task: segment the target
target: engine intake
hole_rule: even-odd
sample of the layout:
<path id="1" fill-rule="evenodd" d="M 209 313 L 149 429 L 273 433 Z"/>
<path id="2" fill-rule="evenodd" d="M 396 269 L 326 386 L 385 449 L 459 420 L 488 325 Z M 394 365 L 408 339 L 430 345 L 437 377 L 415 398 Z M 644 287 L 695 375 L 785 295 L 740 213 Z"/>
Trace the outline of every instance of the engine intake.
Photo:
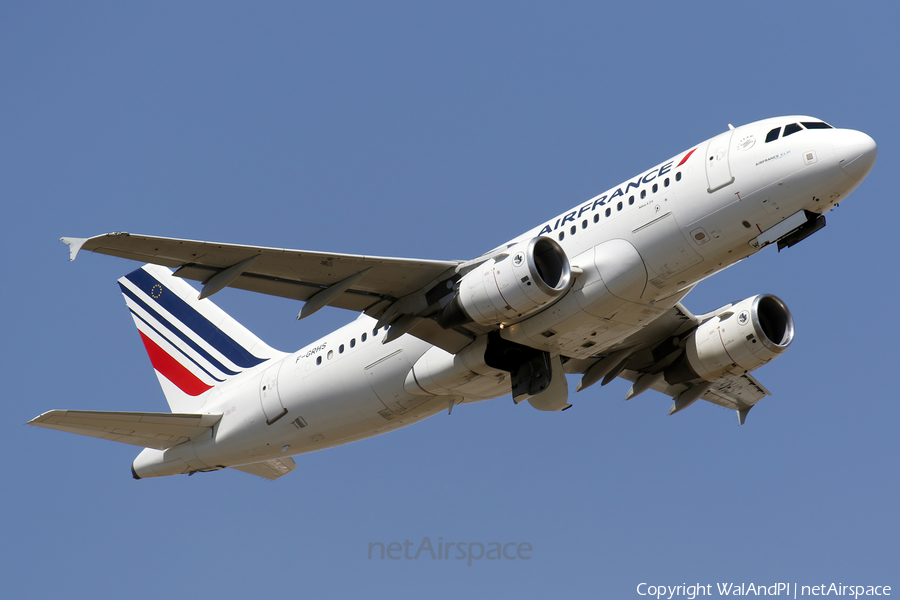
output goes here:
<path id="1" fill-rule="evenodd" d="M 472 322 L 487 326 L 510 323 L 541 310 L 558 299 L 568 290 L 572 281 L 570 265 L 564 250 L 555 240 L 547 237 L 538 237 L 513 245 L 497 258 L 487 260 L 465 275 L 459 282 L 456 294 L 442 312 L 438 322 L 445 328 Z"/>
<path id="2" fill-rule="evenodd" d="M 742 374 L 759 368 L 777 357 L 788 348 L 794 338 L 794 326 L 791 314 L 783 301 L 772 295 L 759 295 L 744 300 L 732 306 L 728 311 L 701 324 L 688 338 L 684 354 L 665 371 L 665 380 L 672 385 L 699 379 L 714 381 L 728 374 Z"/>

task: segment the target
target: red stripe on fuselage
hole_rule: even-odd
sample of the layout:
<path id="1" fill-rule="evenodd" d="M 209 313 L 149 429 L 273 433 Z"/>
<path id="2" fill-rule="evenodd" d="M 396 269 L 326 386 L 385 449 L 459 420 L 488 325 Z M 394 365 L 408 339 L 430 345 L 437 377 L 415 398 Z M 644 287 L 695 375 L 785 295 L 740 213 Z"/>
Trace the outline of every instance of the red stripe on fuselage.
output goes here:
<path id="1" fill-rule="evenodd" d="M 676 168 L 682 166 L 694 152 L 695 152 L 696 148 L 694 148 L 684 156 L 684 157 L 678 164 Z"/>
<path id="2" fill-rule="evenodd" d="M 213 387 L 204 383 L 180 363 L 161 348 L 156 343 L 141 332 L 139 332 L 152 364 L 155 369 L 185 393 L 191 396 L 197 396 Z"/>

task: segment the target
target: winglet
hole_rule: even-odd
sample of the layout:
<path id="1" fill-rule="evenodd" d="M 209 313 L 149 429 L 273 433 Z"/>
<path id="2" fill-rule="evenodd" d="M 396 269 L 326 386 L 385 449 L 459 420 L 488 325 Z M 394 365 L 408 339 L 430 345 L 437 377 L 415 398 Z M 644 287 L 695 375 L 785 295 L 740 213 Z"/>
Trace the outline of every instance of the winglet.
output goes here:
<path id="1" fill-rule="evenodd" d="M 70 257 L 70 261 L 74 261 L 78 253 L 82 247 L 89 238 L 62 237 L 60 240 L 69 246 Z"/>

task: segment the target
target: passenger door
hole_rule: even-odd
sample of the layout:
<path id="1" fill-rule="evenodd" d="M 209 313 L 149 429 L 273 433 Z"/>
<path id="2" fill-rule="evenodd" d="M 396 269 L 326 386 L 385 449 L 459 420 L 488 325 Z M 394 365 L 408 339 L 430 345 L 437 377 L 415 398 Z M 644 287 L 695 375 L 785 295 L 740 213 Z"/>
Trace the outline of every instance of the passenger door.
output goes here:
<path id="1" fill-rule="evenodd" d="M 732 136 L 734 130 L 730 130 L 710 140 L 708 144 L 705 156 L 707 178 L 708 182 L 708 192 L 712 193 L 734 182 L 734 177 L 731 172 L 729 161 L 729 153 Z"/>

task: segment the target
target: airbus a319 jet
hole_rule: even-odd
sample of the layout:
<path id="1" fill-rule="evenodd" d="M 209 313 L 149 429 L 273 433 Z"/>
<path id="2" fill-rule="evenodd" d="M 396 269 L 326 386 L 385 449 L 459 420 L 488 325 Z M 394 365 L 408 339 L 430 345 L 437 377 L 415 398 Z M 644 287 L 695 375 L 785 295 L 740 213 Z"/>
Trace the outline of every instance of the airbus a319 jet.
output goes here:
<path id="1" fill-rule="evenodd" d="M 858 131 L 836 128 L 811 116 L 770 118 L 723 132 L 542 223 L 479 257 L 463 261 L 421 260 L 313 252 L 114 233 L 88 238 L 64 238 L 73 261 L 80 249 L 149 263 L 119 279 L 119 284 L 172 413 L 49 410 L 28 423 L 144 447 L 131 466 L 134 479 L 212 471 L 228 467 L 273 480 L 297 468 L 291 456 L 349 443 L 403 427 L 459 405 L 509 395 L 545 412 L 570 409 L 567 374 L 580 376 L 577 391 L 621 377 L 632 382 L 627 399 L 651 389 L 672 397 L 671 415 L 701 399 L 736 411 L 742 425 L 749 410 L 770 392 L 750 374 L 782 354 L 794 340 L 794 322 L 786 304 L 774 295 L 757 295 L 700 316 L 693 314 L 680 302 L 701 281 L 773 244 L 780 252 L 825 227 L 825 213 L 844 200 L 871 171 L 878 151 L 872 137 Z M 356 320 L 290 355 L 271 348 L 207 299 L 226 286 L 303 301 L 301 319 L 328 305 L 360 313 Z M 185 280 L 201 282 L 200 293 Z"/>

